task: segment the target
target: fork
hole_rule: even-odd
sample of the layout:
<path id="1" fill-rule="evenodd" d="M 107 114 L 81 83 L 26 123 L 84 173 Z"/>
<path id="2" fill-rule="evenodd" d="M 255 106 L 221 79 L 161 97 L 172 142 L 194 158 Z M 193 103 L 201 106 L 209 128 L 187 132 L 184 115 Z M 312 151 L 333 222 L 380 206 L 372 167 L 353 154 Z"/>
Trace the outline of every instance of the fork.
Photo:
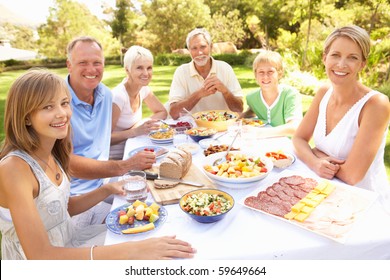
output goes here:
<path id="1" fill-rule="evenodd" d="M 226 152 L 226 155 L 225 156 L 215 160 L 213 163 L 213 166 L 216 166 L 226 161 L 226 157 L 230 151 L 233 146 L 234 143 L 237 137 L 241 132 L 239 129 L 236 134 L 233 140 L 229 146 Z"/>

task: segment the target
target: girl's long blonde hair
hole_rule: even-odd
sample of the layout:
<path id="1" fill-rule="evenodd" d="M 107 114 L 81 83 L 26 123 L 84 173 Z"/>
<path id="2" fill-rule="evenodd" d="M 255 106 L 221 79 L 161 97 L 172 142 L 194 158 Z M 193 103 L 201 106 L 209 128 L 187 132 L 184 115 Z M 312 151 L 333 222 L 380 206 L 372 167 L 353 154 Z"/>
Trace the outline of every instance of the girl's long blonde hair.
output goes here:
<path id="1" fill-rule="evenodd" d="M 7 96 L 4 120 L 5 139 L 0 154 L 0 159 L 13 150 L 21 150 L 31 155 L 41 145 L 38 135 L 32 126 L 26 123 L 31 113 L 40 108 L 49 101 L 60 91 L 65 91 L 70 100 L 71 96 L 65 81 L 60 77 L 53 73 L 45 69 L 32 69 L 27 72 L 15 80 L 10 89 Z M 53 156 L 57 159 L 66 173 L 69 174 L 69 166 L 70 154 L 72 153 L 71 130 L 70 128 L 65 138 L 56 140 L 52 152 Z"/>

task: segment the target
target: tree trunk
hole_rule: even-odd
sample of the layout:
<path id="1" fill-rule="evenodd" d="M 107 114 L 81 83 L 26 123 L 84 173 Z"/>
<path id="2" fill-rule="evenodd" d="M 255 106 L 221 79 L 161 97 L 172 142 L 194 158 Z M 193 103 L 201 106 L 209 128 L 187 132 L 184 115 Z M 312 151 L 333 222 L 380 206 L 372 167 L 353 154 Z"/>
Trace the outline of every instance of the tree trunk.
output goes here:
<path id="1" fill-rule="evenodd" d="M 312 10 L 312 0 L 309 0 L 309 16 L 308 27 L 306 43 L 304 51 L 302 56 L 302 60 L 301 64 L 303 69 L 307 68 L 306 67 L 306 56 L 308 48 L 308 45 L 310 37 L 311 28 Z"/>

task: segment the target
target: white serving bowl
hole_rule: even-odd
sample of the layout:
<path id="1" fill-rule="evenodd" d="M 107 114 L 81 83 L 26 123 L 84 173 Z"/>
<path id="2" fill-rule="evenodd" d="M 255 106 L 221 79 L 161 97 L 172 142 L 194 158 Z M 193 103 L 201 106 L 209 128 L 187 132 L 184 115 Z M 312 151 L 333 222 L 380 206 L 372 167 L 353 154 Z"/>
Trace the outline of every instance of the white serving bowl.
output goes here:
<path id="1" fill-rule="evenodd" d="M 205 170 L 204 166 L 209 165 L 213 165 L 214 161 L 225 156 L 226 152 L 215 153 L 210 155 L 206 157 L 203 163 L 202 171 L 204 172 L 206 176 L 216 184 L 225 187 L 235 189 L 239 189 L 252 187 L 258 185 L 259 181 L 263 180 L 272 171 L 273 167 L 272 160 L 268 158 L 263 155 L 260 155 L 252 153 L 247 153 L 240 151 L 232 151 L 229 153 L 233 153 L 243 154 L 249 157 L 258 158 L 264 163 L 267 170 L 267 172 L 262 173 L 259 175 L 251 177 L 239 178 L 232 178 L 224 177 L 217 175 L 211 173 Z"/>

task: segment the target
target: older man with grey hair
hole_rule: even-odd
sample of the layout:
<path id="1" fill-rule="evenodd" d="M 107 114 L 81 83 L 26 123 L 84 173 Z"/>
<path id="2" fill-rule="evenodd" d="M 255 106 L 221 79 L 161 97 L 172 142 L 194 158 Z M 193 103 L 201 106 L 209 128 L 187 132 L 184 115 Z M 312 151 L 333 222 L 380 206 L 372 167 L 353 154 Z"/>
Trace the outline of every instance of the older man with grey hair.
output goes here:
<path id="1" fill-rule="evenodd" d="M 212 42 L 210 34 L 203 28 L 196 28 L 189 33 L 186 40 L 187 47 L 191 55 L 192 61 L 182 65 L 177 68 L 174 74 L 169 94 L 169 112 L 173 119 L 177 119 L 184 108 L 193 113 L 206 110 L 230 110 L 236 112 L 243 112 L 242 90 L 237 78 L 231 66 L 223 61 L 216 60 L 211 57 Z"/>

